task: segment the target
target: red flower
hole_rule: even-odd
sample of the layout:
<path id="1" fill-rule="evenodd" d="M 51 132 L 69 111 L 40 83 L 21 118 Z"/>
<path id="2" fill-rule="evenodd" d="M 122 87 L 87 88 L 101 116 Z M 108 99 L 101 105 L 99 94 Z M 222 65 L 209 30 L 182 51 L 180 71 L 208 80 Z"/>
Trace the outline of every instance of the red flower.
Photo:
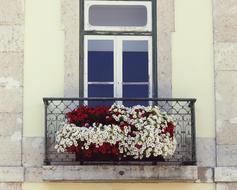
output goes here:
<path id="1" fill-rule="evenodd" d="M 109 107 L 105 106 L 91 107 L 85 106 L 81 106 L 66 114 L 66 116 L 67 119 L 70 124 L 73 124 L 72 123 L 79 127 L 84 127 L 86 123 L 90 126 L 91 124 L 96 122 L 104 124 L 111 124 L 111 122 L 114 122 L 112 115 L 109 111 Z"/>
<path id="2" fill-rule="evenodd" d="M 137 145 L 134 146 L 138 149 L 139 149 L 143 146 L 141 145 L 135 144 Z"/>
<path id="3" fill-rule="evenodd" d="M 171 138 L 172 136 L 173 138 L 175 127 L 172 122 L 168 122 L 167 126 L 168 124 L 168 126 L 169 127 L 165 128 L 165 132 L 163 133 L 168 133 L 166 132 L 170 133 Z"/>

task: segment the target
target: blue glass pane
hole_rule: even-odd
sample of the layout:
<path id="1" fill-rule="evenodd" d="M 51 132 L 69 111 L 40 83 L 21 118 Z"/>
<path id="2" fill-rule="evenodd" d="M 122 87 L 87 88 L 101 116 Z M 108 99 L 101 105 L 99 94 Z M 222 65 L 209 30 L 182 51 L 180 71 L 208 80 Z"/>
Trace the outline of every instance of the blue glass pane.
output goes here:
<path id="1" fill-rule="evenodd" d="M 124 41 L 123 44 L 123 81 L 126 82 L 148 82 L 148 42 L 146 41 Z"/>
<path id="2" fill-rule="evenodd" d="M 113 85 L 108 85 L 110 84 L 103 85 L 92 84 L 88 85 L 88 97 L 113 97 Z M 89 101 L 88 104 L 90 106 L 107 105 L 109 106 L 113 104 L 113 102 L 111 101 Z"/>
<path id="3" fill-rule="evenodd" d="M 91 82 L 96 82 L 94 81 L 101 82 L 113 82 L 113 52 L 107 52 L 92 51 L 88 52 L 88 81 Z"/>
<path id="4" fill-rule="evenodd" d="M 148 53 L 146 52 L 123 52 L 123 81 L 126 82 L 148 82 Z"/>
<path id="5" fill-rule="evenodd" d="M 113 85 L 108 84 L 102 85 L 104 84 L 100 85 L 102 84 L 89 84 L 88 87 L 88 97 L 113 97 Z"/>
<path id="6" fill-rule="evenodd" d="M 111 40 L 89 40 L 88 43 L 88 81 L 91 82 L 113 82 L 113 56 L 113 41 Z"/>
<path id="7" fill-rule="evenodd" d="M 148 85 L 123 85 L 123 97 L 128 98 L 148 98 L 149 96 L 149 89 Z M 148 101 L 138 101 L 140 102 L 132 101 L 125 101 L 122 103 L 126 106 L 133 106 L 138 104 L 146 106 L 148 105 Z"/>

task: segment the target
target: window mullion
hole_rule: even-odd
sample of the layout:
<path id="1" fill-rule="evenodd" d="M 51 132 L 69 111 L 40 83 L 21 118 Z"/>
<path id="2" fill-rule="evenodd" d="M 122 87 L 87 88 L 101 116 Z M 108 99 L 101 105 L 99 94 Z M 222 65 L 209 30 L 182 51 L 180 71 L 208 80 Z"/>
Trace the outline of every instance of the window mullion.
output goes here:
<path id="1" fill-rule="evenodd" d="M 86 35 L 84 38 L 84 54 L 85 52 L 84 57 L 84 97 L 88 97 L 88 39 Z"/>
<path id="2" fill-rule="evenodd" d="M 113 42 L 114 46 L 114 50 L 113 54 L 114 60 L 114 68 L 113 66 L 114 70 L 114 97 L 117 97 L 117 45 L 116 38 L 117 37 L 113 38 L 114 44 Z"/>
<path id="3" fill-rule="evenodd" d="M 116 50 L 117 58 L 117 62 L 116 66 L 117 72 L 116 70 L 117 76 L 117 82 L 116 80 L 117 86 L 117 97 L 123 97 L 123 60 L 122 51 L 123 53 L 122 42 L 123 40 L 121 39 L 121 35 L 120 37 L 116 37 L 116 42 L 117 52 Z"/>
<path id="4" fill-rule="evenodd" d="M 151 36 L 148 40 L 148 74 L 149 90 L 149 97 L 152 98 L 153 96 L 153 72 L 152 74 L 153 70 L 153 63 L 152 65 L 153 59 L 152 61 L 153 53 L 154 53 L 156 52 L 153 52 L 152 43 L 152 38 Z"/>

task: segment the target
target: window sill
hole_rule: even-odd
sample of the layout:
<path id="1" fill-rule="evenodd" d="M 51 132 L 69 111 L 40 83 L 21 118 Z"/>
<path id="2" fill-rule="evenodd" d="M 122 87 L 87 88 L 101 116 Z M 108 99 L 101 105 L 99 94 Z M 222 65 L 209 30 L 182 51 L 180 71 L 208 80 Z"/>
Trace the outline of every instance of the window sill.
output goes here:
<path id="1" fill-rule="evenodd" d="M 219 167 L 215 168 L 215 182 L 226 183 L 230 182 L 235 183 L 237 182 L 237 167 Z"/>
<path id="2" fill-rule="evenodd" d="M 19 166 L 11 166 L 7 167 L 0 167 L 0 183 L 7 182 L 23 182 L 24 180 L 24 168 Z"/>
<path id="3" fill-rule="evenodd" d="M 82 166 L 43 166 L 43 180 L 46 181 L 139 181 L 148 181 L 152 182 L 157 181 L 178 181 L 193 182 L 198 179 L 198 167 L 196 166 L 138 166 L 128 165 L 130 166 L 101 165 L 91 166 Z"/>

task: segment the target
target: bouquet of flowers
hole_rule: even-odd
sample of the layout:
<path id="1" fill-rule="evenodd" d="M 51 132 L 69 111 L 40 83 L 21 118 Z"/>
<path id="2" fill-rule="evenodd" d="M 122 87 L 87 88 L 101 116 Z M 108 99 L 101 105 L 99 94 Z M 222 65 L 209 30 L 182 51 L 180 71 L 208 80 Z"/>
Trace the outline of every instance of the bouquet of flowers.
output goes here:
<path id="1" fill-rule="evenodd" d="M 91 107 L 87 106 L 81 106 L 70 112 L 66 113 L 66 120 L 61 129 L 56 133 L 56 145 L 55 147 L 58 152 L 69 152 L 78 153 L 87 158 L 95 157 L 97 155 L 103 155 L 111 158 L 117 158 L 120 160 L 124 158 L 131 158 L 135 160 L 161 156 L 164 158 L 173 155 L 176 149 L 175 130 L 174 120 L 165 112 L 163 112 L 156 106 L 141 106 L 139 105 L 131 107 L 127 107 L 118 104 L 114 104 L 110 107 L 104 106 Z"/>

